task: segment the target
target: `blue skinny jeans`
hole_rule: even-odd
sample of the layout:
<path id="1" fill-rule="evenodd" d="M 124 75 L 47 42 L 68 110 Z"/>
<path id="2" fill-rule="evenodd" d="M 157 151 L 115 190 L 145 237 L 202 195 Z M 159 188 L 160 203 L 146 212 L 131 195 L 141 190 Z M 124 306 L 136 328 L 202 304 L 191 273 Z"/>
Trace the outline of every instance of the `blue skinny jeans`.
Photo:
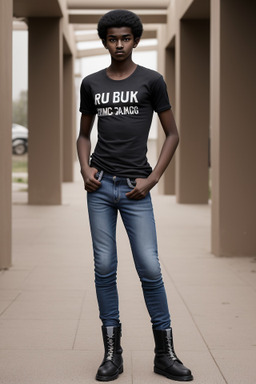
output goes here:
<path id="1" fill-rule="evenodd" d="M 94 257 L 95 282 L 100 318 L 104 326 L 119 326 L 119 309 L 117 285 L 117 260 L 116 231 L 117 215 L 119 211 L 130 241 L 134 261 L 137 272 L 141 282 L 145 301 L 151 320 L 154 329 L 166 329 L 170 327 L 170 317 L 165 289 L 162 277 L 160 265 L 158 257 L 157 241 L 154 216 L 150 193 L 143 199 L 139 200 L 134 200 L 126 198 L 126 193 L 130 191 L 134 188 L 134 181 L 127 178 L 123 178 L 107 174 L 102 171 L 95 175 L 101 183 L 100 187 L 96 192 L 87 193 L 87 199 L 91 233 L 93 245 Z"/>

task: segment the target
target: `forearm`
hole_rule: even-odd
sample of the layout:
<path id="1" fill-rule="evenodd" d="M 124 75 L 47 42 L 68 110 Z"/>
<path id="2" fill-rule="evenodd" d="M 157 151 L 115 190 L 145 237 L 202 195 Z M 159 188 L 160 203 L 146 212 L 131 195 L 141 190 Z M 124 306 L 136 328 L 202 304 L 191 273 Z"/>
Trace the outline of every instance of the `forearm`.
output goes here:
<path id="1" fill-rule="evenodd" d="M 78 157 L 81 169 L 82 170 L 80 171 L 85 170 L 89 167 L 89 163 L 91 148 L 91 144 L 90 139 L 81 135 L 80 134 L 77 140 L 77 149 Z"/>
<path id="2" fill-rule="evenodd" d="M 96 168 L 90 167 L 89 163 L 91 147 L 91 143 L 89 138 L 85 136 L 81 135 L 79 135 L 77 142 L 77 149 L 81 170 L 81 174 L 84 181 L 84 187 L 88 192 L 92 192 L 96 190 L 100 187 L 101 184 L 95 177 L 97 170 Z"/>
<path id="3" fill-rule="evenodd" d="M 157 183 L 167 167 L 171 160 L 174 154 L 179 142 L 179 136 L 175 121 L 173 114 L 171 110 L 167 110 L 159 114 L 159 118 L 162 126 L 165 133 L 165 140 L 162 147 L 157 163 L 151 175 L 152 180 L 156 179 L 156 183 Z"/>
<path id="4" fill-rule="evenodd" d="M 149 178 L 153 180 L 157 183 L 162 175 L 169 164 L 175 152 L 179 142 L 179 137 L 177 133 L 171 133 L 171 134 L 167 136 L 162 147 L 157 163 L 152 172 Z"/>
<path id="5" fill-rule="evenodd" d="M 93 115 L 81 115 L 80 126 L 80 130 L 79 135 L 77 141 L 77 151 L 80 164 L 81 168 L 81 170 L 87 169 L 89 167 L 89 163 L 91 148 L 90 134 L 94 122 L 95 116 Z"/>

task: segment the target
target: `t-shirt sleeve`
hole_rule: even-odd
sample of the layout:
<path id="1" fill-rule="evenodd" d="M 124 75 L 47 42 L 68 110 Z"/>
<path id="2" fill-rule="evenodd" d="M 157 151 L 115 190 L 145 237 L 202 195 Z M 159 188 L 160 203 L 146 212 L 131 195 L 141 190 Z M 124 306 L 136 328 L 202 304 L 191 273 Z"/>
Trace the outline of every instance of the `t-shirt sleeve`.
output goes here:
<path id="1" fill-rule="evenodd" d="M 84 78 L 81 84 L 80 91 L 80 106 L 79 111 L 84 114 L 97 114 L 97 110 L 95 106 L 93 96 L 91 90 L 91 88 L 87 79 L 88 78 Z"/>
<path id="2" fill-rule="evenodd" d="M 151 98 L 152 104 L 154 111 L 158 113 L 167 110 L 171 108 L 171 107 L 167 91 L 167 87 L 162 75 L 155 80 L 154 81 L 151 86 Z"/>

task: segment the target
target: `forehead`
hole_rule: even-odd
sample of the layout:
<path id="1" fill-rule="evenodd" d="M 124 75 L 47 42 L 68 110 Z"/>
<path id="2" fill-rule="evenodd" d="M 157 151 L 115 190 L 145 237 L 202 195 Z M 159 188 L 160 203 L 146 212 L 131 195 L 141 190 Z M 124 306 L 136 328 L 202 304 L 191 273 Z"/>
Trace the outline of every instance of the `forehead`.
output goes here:
<path id="1" fill-rule="evenodd" d="M 130 27 L 129 27 L 123 26 L 125 27 L 112 27 L 107 29 L 107 36 L 111 35 L 112 36 L 119 36 L 128 35 L 132 35 L 132 31 Z"/>

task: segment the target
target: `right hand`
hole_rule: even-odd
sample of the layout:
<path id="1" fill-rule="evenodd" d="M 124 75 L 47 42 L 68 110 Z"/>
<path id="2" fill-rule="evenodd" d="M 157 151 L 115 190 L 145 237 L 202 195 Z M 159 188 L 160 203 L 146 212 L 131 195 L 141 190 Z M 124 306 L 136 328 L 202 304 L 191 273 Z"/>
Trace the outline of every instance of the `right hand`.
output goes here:
<path id="1" fill-rule="evenodd" d="M 84 181 L 84 187 L 87 192 L 93 192 L 97 190 L 101 185 L 101 183 L 96 179 L 95 175 L 96 175 L 98 171 L 97 169 L 92 167 L 89 167 L 85 169 L 80 170 Z"/>

